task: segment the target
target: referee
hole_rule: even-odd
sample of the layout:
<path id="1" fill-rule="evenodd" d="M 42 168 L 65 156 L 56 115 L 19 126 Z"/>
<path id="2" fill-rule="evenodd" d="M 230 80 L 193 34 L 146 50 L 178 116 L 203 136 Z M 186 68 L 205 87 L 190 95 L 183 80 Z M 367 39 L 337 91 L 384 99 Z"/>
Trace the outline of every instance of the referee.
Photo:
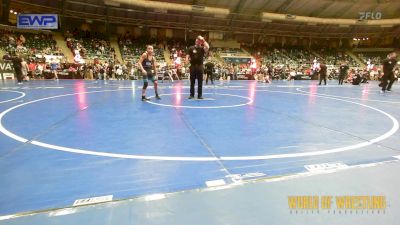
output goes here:
<path id="1" fill-rule="evenodd" d="M 209 45 L 202 36 L 198 36 L 195 41 L 195 45 L 190 47 L 188 50 L 188 53 L 186 57 L 186 62 L 190 62 L 190 95 L 189 99 L 193 99 L 194 97 L 195 92 L 194 87 L 196 78 L 198 81 L 198 99 L 203 99 L 202 94 L 202 88 L 203 78 L 204 68 L 203 64 L 205 55 L 207 54 L 209 49 Z"/>

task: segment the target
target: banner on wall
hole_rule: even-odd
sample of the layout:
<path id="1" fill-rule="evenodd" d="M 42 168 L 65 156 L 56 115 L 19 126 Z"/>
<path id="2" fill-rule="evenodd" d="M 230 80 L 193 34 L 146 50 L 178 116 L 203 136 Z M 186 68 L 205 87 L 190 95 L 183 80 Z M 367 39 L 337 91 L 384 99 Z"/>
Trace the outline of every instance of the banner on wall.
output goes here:
<path id="1" fill-rule="evenodd" d="M 9 77 L 14 77 L 14 70 L 13 65 L 11 61 L 8 61 L 0 60 L 0 76 L 2 80 L 4 80 Z"/>

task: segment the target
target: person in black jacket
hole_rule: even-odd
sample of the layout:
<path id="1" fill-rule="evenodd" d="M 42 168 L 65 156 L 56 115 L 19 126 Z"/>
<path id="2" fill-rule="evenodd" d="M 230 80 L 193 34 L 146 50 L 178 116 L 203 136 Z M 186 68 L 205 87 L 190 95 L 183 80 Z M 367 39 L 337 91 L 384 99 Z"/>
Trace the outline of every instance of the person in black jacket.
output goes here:
<path id="1" fill-rule="evenodd" d="M 214 64 L 210 61 L 205 64 L 206 81 L 206 85 L 208 84 L 208 80 L 210 77 L 211 84 L 214 84 L 213 74 L 214 68 Z"/>
<path id="2" fill-rule="evenodd" d="M 340 65 L 339 70 L 339 85 L 343 85 L 343 82 L 347 74 L 348 69 L 349 71 L 349 66 L 348 66 L 346 61 L 342 61 L 344 62 Z"/>
<path id="3" fill-rule="evenodd" d="M 386 91 L 390 92 L 391 90 L 391 88 L 395 80 L 395 77 L 393 72 L 395 65 L 396 67 L 397 62 L 396 57 L 397 59 L 397 54 L 394 52 L 393 52 L 389 54 L 387 59 L 383 60 L 382 65 L 383 63 L 383 73 L 384 73 L 381 79 L 381 83 L 382 84 L 378 85 L 382 87 L 381 93 L 383 93 Z"/>
<path id="4" fill-rule="evenodd" d="M 198 36 L 196 39 L 195 44 L 196 45 L 192 46 L 188 49 L 188 53 L 186 57 L 186 62 L 190 62 L 190 94 L 189 99 L 193 99 L 194 97 L 195 92 L 194 87 L 196 78 L 198 81 L 198 99 L 203 99 L 202 94 L 202 88 L 203 78 L 204 68 L 203 64 L 205 55 L 207 54 L 209 49 L 209 45 L 202 36 Z"/>
<path id="5" fill-rule="evenodd" d="M 360 85 L 360 84 L 362 80 L 362 78 L 359 70 L 358 69 L 354 75 L 353 74 L 352 80 L 352 84 L 355 85 Z"/>
<path id="6" fill-rule="evenodd" d="M 15 71 L 16 76 L 18 83 L 18 84 L 22 84 L 23 75 L 22 72 L 22 59 L 19 55 L 15 55 L 17 56 L 12 57 L 13 66 Z"/>
<path id="7" fill-rule="evenodd" d="M 324 61 L 323 60 L 320 64 L 318 71 L 320 76 L 319 85 L 321 85 L 322 81 L 323 79 L 324 81 L 324 85 L 328 84 L 327 83 L 327 67 Z"/>

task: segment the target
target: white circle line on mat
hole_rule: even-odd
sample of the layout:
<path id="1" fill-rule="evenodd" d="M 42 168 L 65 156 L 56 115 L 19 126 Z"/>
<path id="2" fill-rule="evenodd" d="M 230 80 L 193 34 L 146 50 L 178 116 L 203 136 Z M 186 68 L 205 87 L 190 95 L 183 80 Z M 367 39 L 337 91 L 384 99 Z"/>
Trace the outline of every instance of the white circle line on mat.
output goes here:
<path id="1" fill-rule="evenodd" d="M 296 153 L 250 156 L 226 156 L 214 157 L 166 156 L 136 155 L 128 154 L 124 154 L 105 152 L 101 152 L 76 148 L 72 148 L 45 143 L 38 141 L 30 141 L 7 130 L 2 124 L 2 120 L 6 114 L 22 106 L 46 100 L 67 96 L 82 94 L 98 93 L 101 92 L 122 91 L 120 90 L 104 90 L 100 91 L 84 92 L 60 95 L 35 100 L 14 106 L 0 113 L 0 132 L 11 138 L 20 142 L 33 144 L 34 145 L 59 151 L 89 155 L 108 157 L 130 159 L 160 160 L 165 161 L 232 161 L 255 160 L 263 160 L 283 158 L 289 158 L 311 156 L 322 155 L 348 151 L 368 146 L 383 140 L 393 135 L 399 128 L 399 123 L 393 116 L 379 109 L 363 104 L 333 97 L 322 96 L 314 95 L 318 97 L 337 100 L 362 106 L 378 112 L 389 118 L 393 123 L 392 128 L 384 134 L 372 139 L 356 144 L 332 149 L 309 152 Z M 309 96 L 310 94 L 297 93 L 280 91 L 269 91 L 274 92 Z"/>
<path id="2" fill-rule="evenodd" d="M 25 97 L 26 94 L 23 92 L 8 90 L 0 90 L 0 91 L 5 92 L 10 92 L 17 93 L 21 94 L 21 95 L 15 98 L 7 100 L 1 101 L 0 100 L 0 104 L 13 101 L 17 100 L 21 98 Z"/>
<path id="3" fill-rule="evenodd" d="M 381 100 L 371 99 L 367 99 L 357 98 L 342 96 L 327 94 L 316 93 L 317 95 L 331 97 L 340 98 L 356 100 L 367 101 L 373 102 L 388 103 L 396 103 L 396 104 L 400 103 L 400 102 L 396 101 Z M 313 93 L 309 92 L 302 90 L 302 88 L 296 88 L 296 91 L 303 93 L 311 94 Z"/>
<path id="4" fill-rule="evenodd" d="M 224 96 L 228 96 L 242 98 L 248 100 L 246 103 L 239 104 L 233 105 L 212 106 L 197 106 L 177 105 L 172 105 L 160 103 L 152 101 L 146 101 L 147 103 L 160 106 L 178 108 L 182 108 L 201 109 L 211 109 L 230 108 L 244 106 L 253 103 L 253 101 L 251 98 L 243 96 L 230 94 L 210 93 L 203 93 L 203 95 L 207 95 L 211 94 Z M 162 94 L 159 96 L 164 96 L 175 95 L 178 93 L 173 93 L 169 94 Z M 187 95 L 190 93 L 179 93 L 182 95 Z M 149 97 L 151 98 L 155 97 L 153 96 Z M 199 101 L 204 101 L 202 100 L 197 100 Z M 197 101 L 196 100 L 192 100 L 195 101 Z"/>

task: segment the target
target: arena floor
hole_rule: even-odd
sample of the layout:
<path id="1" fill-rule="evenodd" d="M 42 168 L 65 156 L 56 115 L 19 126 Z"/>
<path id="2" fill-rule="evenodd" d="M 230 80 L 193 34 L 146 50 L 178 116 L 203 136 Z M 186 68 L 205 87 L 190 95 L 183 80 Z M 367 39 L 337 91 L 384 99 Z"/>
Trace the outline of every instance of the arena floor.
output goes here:
<path id="1" fill-rule="evenodd" d="M 187 100 L 189 89 L 187 81 L 160 83 L 161 100 L 141 101 L 141 81 L 106 81 L 59 80 L 55 81 L 31 81 L 18 86 L 12 81 L 0 82 L 0 224 L 76 224 L 66 220 L 55 222 L 49 214 L 63 208 L 59 215 L 78 215 L 80 219 L 87 217 L 93 218 L 106 210 L 117 209 L 125 204 L 127 218 L 134 224 L 143 224 L 146 219 L 153 218 L 155 224 L 184 224 L 193 219 L 193 224 L 264 224 L 267 215 L 289 215 L 287 199 L 279 199 L 280 196 L 308 194 L 321 195 L 327 192 L 334 195 L 345 192 L 356 195 L 386 195 L 392 206 L 380 220 L 396 222 L 394 210 L 400 209 L 395 199 L 394 180 L 398 178 L 399 151 L 400 87 L 396 82 L 391 93 L 380 94 L 377 82 L 355 86 L 348 84 L 339 87 L 336 81 L 330 81 L 327 86 L 318 86 L 316 81 L 274 81 L 271 85 L 252 81 L 220 81 L 204 87 L 204 100 Z M 170 216 L 179 210 L 147 201 L 167 198 L 171 194 L 173 201 L 180 201 L 181 209 L 189 209 L 194 201 L 202 210 L 186 220 L 171 220 Z M 72 207 L 77 200 L 107 195 L 108 203 L 91 206 Z M 120 220 L 125 217 L 114 213 L 107 218 L 97 217 L 105 224 L 123 224 Z M 206 210 L 208 206 L 216 210 L 215 201 L 231 208 L 220 215 L 218 211 Z M 268 191 L 269 201 L 257 204 L 258 191 Z M 253 203 L 233 206 L 236 198 L 254 199 Z M 265 214 L 261 209 L 269 208 L 268 202 L 283 206 Z M 241 211 L 244 218 L 255 218 L 251 223 L 236 218 Z M 369 186 L 372 176 L 382 181 Z M 199 218 L 209 218 L 207 223 L 200 223 Z M 154 90 L 150 88 L 147 96 L 154 96 Z M 341 181 L 333 182 L 331 176 L 335 176 Z M 261 216 L 246 213 L 253 210 Z M 213 215 L 218 215 L 218 219 L 210 220 Z M 379 224 L 373 218 L 370 223 Z M 231 189 L 221 192 L 226 186 Z"/>

